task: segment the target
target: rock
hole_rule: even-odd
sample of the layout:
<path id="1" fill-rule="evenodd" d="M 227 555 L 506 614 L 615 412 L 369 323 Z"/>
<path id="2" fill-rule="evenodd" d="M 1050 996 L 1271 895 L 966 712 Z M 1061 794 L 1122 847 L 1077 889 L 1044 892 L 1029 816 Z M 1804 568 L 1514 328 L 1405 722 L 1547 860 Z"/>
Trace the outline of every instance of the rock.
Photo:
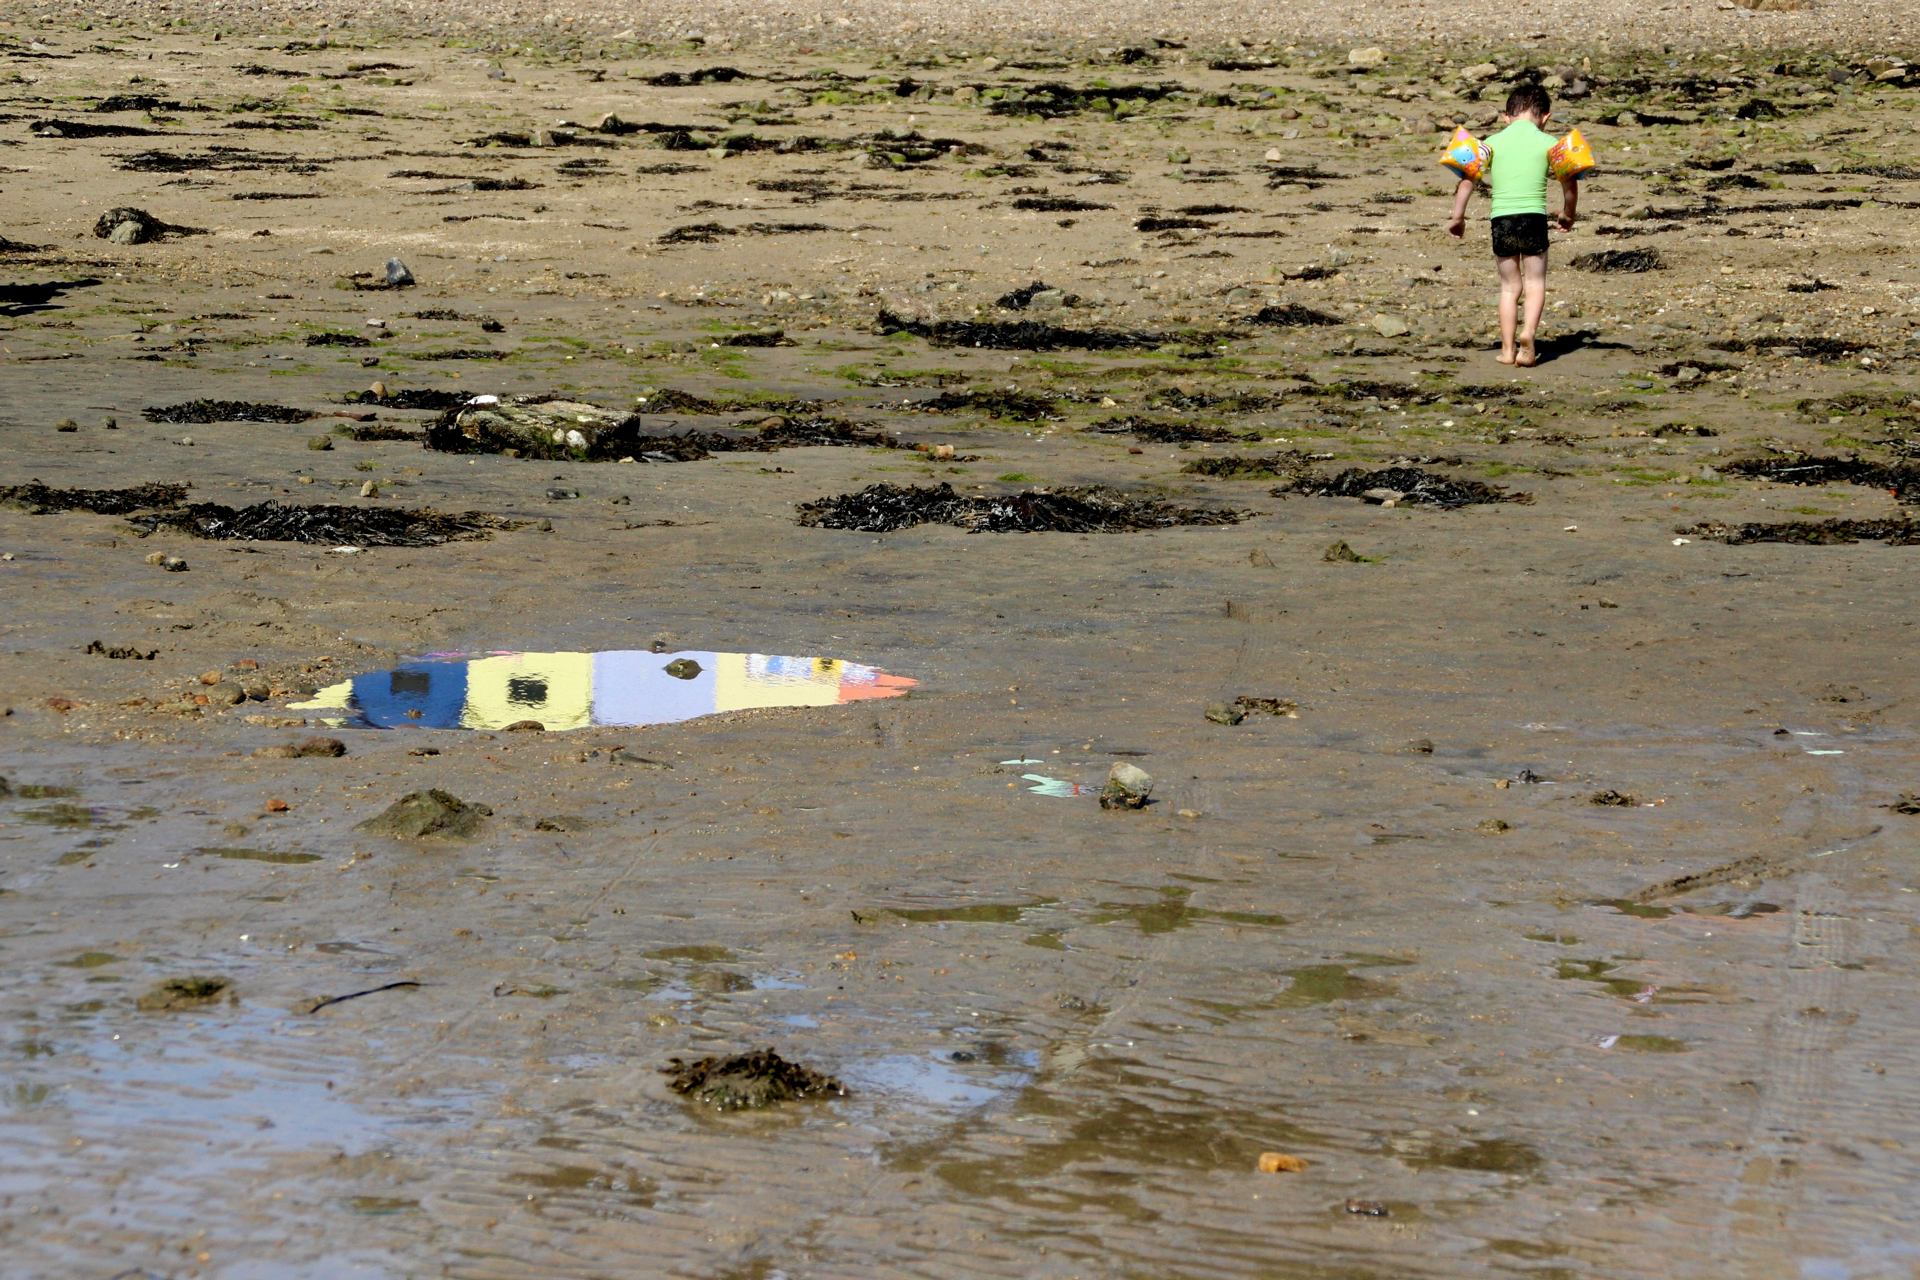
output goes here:
<path id="1" fill-rule="evenodd" d="M 482 804 L 468 804 L 439 788 L 407 794 L 395 802 L 380 814 L 357 825 L 360 830 L 401 839 L 417 839 L 429 837 L 469 838 L 478 833 L 484 818 L 493 814 L 491 808 Z"/>
<path id="2" fill-rule="evenodd" d="M 975 87 L 968 85 L 963 85 L 956 88 L 953 92 L 953 99 L 956 104 L 971 104 L 979 98 L 979 92 Z"/>
<path id="3" fill-rule="evenodd" d="M 1039 311 L 1049 311 L 1061 309 L 1067 305 L 1068 296 L 1065 290 L 1050 288 L 1035 292 L 1029 300 L 1028 309 Z"/>
<path id="4" fill-rule="evenodd" d="M 1323 554 L 1323 561 L 1331 563 L 1366 563 L 1366 558 L 1357 553 L 1343 540 L 1330 545 Z"/>
<path id="5" fill-rule="evenodd" d="M 1262 1152 L 1258 1159 L 1258 1171 L 1263 1173 L 1302 1172 L 1308 1167 L 1308 1162 L 1300 1157 L 1278 1152 Z"/>
<path id="6" fill-rule="evenodd" d="M 1361 495 L 1364 501 L 1385 507 L 1395 507 L 1404 499 L 1405 494 L 1399 491 L 1385 488 L 1366 489 Z"/>
<path id="7" fill-rule="evenodd" d="M 523 719 L 503 726 L 502 732 L 530 732 L 543 733 L 547 730 L 542 722 L 532 719 Z"/>
<path id="8" fill-rule="evenodd" d="M 1347 64 L 1350 69 L 1363 71 L 1376 69 L 1385 64 L 1387 56 L 1384 50 L 1378 47 L 1352 48 L 1347 56 Z"/>
<path id="9" fill-rule="evenodd" d="M 379 487 L 376 481 L 370 480 L 364 482 L 360 488 L 359 495 L 364 498 L 373 498 L 379 496 Z"/>
<path id="10" fill-rule="evenodd" d="M 683 680 L 691 680 L 696 678 L 702 673 L 702 667 L 697 661 L 687 658 L 679 658 L 667 664 L 664 668 L 665 673 L 676 679 Z"/>
<path id="11" fill-rule="evenodd" d="M 334 446 L 331 436 L 321 435 L 308 438 L 306 445 L 307 449 L 311 451 L 331 451 Z"/>
<path id="12" fill-rule="evenodd" d="M 1371 325 L 1382 337 L 1391 338 L 1404 336 L 1410 332 L 1410 325 L 1403 319 L 1397 316 L 1382 313 L 1372 320 Z"/>
<path id="13" fill-rule="evenodd" d="M 601 117 L 594 127 L 596 132 L 607 134 L 622 135 L 636 132 L 638 127 L 624 120 L 615 113 L 610 112 Z"/>
<path id="14" fill-rule="evenodd" d="M 137 245 L 156 239 L 168 229 L 167 225 L 143 210 L 135 207 L 116 207 L 101 215 L 94 224 L 93 235 L 119 245 Z"/>
<path id="15" fill-rule="evenodd" d="M 1103 809 L 1139 809 L 1147 806 L 1153 787 L 1153 778 L 1143 770 L 1131 764 L 1121 762 L 1113 765 L 1100 795 L 1100 804 Z"/>
<path id="16" fill-rule="evenodd" d="M 413 286 L 416 282 L 413 274 L 404 262 L 396 257 L 388 259 L 385 265 L 385 282 L 388 288 L 403 288 Z"/>
<path id="17" fill-rule="evenodd" d="M 520 456 L 553 460 L 582 460 L 612 458 L 638 453 L 637 428 L 626 417 L 590 404 L 556 400 L 532 402 L 494 396 L 477 396 L 465 406 L 450 411 L 428 429 L 428 446 L 449 451 L 517 452 Z"/>
<path id="18" fill-rule="evenodd" d="M 1239 725 L 1246 717 L 1246 712 L 1238 707 L 1225 703 L 1212 703 L 1205 708 L 1204 717 L 1210 722 L 1227 726 Z"/>
<path id="19" fill-rule="evenodd" d="M 171 1012 L 201 1007 L 214 1003 L 223 996 L 236 999 L 231 981 L 225 977 L 193 975 L 163 981 L 138 998 L 135 1007 L 146 1012 Z"/>
<path id="20" fill-rule="evenodd" d="M 1483 82 L 1497 77 L 1500 73 L 1500 69 L 1497 64 L 1490 62 L 1480 63 L 1462 69 L 1460 73 L 1461 78 L 1473 82 Z"/>

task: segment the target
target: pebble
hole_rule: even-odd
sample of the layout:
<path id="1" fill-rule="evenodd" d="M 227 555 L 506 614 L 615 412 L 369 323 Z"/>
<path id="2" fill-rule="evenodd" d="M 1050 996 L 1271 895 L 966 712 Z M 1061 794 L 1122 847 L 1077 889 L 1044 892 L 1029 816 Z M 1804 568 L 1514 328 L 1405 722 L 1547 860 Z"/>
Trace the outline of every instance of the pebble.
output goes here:
<path id="1" fill-rule="evenodd" d="M 368 480 L 360 487 L 359 495 L 364 498 L 371 498 L 378 497 L 380 493 L 378 483 L 372 480 Z"/>

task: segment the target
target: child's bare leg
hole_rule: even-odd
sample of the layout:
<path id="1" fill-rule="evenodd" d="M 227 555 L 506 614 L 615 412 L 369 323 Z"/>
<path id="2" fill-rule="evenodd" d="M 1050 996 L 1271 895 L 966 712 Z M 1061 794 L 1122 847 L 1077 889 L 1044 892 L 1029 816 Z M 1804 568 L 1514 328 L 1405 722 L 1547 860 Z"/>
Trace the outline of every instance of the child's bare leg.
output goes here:
<path id="1" fill-rule="evenodd" d="M 1523 312 L 1517 340 L 1515 363 L 1523 367 L 1534 365 L 1537 359 L 1535 336 L 1544 306 L 1547 260 L 1545 255 L 1528 255 L 1520 262 L 1523 288 Z"/>
<path id="2" fill-rule="evenodd" d="M 1499 313 L 1501 340 L 1501 351 L 1497 359 L 1504 364 L 1514 364 L 1516 359 L 1516 328 L 1522 284 L 1522 259 L 1518 257 L 1502 257 L 1497 259 L 1500 286 Z"/>

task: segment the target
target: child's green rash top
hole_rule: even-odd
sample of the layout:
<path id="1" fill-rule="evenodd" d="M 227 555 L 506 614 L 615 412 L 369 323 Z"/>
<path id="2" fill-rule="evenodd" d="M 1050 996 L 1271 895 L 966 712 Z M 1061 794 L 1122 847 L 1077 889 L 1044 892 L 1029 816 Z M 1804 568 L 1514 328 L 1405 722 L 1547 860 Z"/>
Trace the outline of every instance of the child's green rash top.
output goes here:
<path id="1" fill-rule="evenodd" d="M 1485 142 L 1492 154 L 1487 180 L 1491 191 L 1491 218 L 1520 214 L 1546 214 L 1547 154 L 1556 141 L 1528 119 L 1519 119 Z"/>

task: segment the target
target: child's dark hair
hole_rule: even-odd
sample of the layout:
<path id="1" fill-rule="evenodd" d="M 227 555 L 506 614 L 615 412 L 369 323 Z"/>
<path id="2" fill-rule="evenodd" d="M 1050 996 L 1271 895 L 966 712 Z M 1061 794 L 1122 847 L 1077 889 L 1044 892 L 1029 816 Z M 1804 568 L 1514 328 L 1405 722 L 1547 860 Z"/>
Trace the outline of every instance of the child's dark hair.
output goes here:
<path id="1" fill-rule="evenodd" d="M 1515 118 L 1532 112 L 1543 118 L 1551 112 L 1551 99 L 1547 91 L 1537 82 L 1517 85 L 1510 93 L 1506 101 L 1505 114 Z"/>

